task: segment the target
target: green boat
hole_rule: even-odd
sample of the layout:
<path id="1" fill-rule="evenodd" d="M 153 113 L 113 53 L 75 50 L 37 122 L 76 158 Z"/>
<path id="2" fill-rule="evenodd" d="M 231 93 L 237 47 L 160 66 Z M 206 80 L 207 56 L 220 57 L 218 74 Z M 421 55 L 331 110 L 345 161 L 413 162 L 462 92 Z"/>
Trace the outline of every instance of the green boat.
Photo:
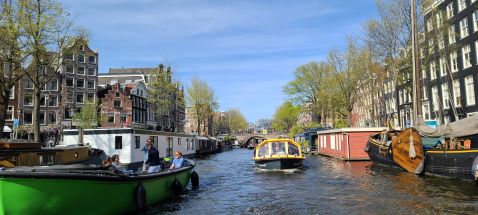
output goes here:
<path id="1" fill-rule="evenodd" d="M 175 170 L 149 174 L 128 175 L 98 168 L 72 168 L 64 167 L 36 168 L 32 167 L 0 171 L 0 215 L 56 214 L 120 214 L 140 212 L 146 211 L 148 206 L 181 194 L 191 179 L 193 186 L 198 186 L 199 180 L 197 174 L 194 170 L 195 165 L 194 161 L 189 161 L 190 165 Z"/>

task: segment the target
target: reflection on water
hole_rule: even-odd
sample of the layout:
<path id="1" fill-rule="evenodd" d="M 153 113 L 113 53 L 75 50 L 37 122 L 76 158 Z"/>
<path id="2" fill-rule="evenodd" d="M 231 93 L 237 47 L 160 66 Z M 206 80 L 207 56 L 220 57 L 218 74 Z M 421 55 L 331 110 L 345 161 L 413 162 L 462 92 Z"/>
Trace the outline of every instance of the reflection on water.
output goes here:
<path id="1" fill-rule="evenodd" d="M 255 168 L 252 159 L 252 151 L 245 149 L 239 149 L 214 155 L 204 159 L 198 159 L 196 170 L 200 177 L 200 188 L 196 190 L 189 189 L 184 196 L 178 199 L 162 203 L 152 208 L 149 214 L 434 214 L 439 213 L 462 214 L 478 214 L 478 189 L 472 182 L 427 176 L 419 176 L 396 169 L 375 165 L 369 162 L 343 162 L 339 160 L 318 156 L 309 156 L 304 163 L 304 168 L 291 171 L 264 171 Z"/>

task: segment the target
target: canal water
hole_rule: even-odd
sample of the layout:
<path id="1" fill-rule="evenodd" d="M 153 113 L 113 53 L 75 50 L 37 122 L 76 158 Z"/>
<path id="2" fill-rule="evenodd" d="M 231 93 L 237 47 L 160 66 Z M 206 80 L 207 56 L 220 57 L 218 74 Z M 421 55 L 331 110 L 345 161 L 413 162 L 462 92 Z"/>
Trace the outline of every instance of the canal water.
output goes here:
<path id="1" fill-rule="evenodd" d="M 303 169 L 294 171 L 265 171 L 256 169 L 252 160 L 252 150 L 244 149 L 235 149 L 197 160 L 196 170 L 200 178 L 200 187 L 194 190 L 189 187 L 185 194 L 178 199 L 164 202 L 153 207 L 148 214 L 478 214 L 478 189 L 473 182 L 430 176 L 419 176 L 396 169 L 375 165 L 370 162 L 344 162 L 336 159 L 315 155 L 308 156 Z"/>

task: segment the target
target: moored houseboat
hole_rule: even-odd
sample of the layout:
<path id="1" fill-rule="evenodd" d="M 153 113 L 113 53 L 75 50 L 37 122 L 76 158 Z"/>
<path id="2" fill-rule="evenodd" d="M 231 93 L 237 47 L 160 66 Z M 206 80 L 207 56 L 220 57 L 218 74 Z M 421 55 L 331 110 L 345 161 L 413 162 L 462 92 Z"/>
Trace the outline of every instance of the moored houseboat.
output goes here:
<path id="1" fill-rule="evenodd" d="M 303 162 L 305 158 L 302 153 L 300 144 L 292 140 L 288 139 L 269 139 L 260 143 L 255 147 L 254 151 L 254 155 L 253 159 L 257 168 L 266 169 L 289 169 L 298 168 L 303 166 Z"/>
<path id="2" fill-rule="evenodd" d="M 374 128 L 346 128 L 317 131 L 318 139 L 317 152 L 321 155 L 337 158 L 348 161 L 370 160 L 369 155 L 363 150 L 367 143 L 369 136 L 378 132 L 385 130 L 387 128 L 382 127 L 378 127 Z"/>

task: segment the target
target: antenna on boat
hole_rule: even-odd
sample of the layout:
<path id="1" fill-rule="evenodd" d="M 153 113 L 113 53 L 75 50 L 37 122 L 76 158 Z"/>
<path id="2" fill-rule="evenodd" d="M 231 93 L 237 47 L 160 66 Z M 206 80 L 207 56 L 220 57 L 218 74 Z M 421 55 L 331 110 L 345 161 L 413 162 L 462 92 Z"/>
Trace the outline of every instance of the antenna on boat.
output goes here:
<path id="1" fill-rule="evenodd" d="M 418 53 L 417 33 L 416 8 L 416 0 L 410 0 L 411 13 L 412 33 L 412 58 L 413 76 L 412 74 L 413 79 L 412 83 L 413 87 L 413 108 L 412 125 L 417 126 L 422 123 L 422 115 L 420 97 L 420 81 L 418 77 L 419 73 L 419 68 L 417 52 Z"/>

